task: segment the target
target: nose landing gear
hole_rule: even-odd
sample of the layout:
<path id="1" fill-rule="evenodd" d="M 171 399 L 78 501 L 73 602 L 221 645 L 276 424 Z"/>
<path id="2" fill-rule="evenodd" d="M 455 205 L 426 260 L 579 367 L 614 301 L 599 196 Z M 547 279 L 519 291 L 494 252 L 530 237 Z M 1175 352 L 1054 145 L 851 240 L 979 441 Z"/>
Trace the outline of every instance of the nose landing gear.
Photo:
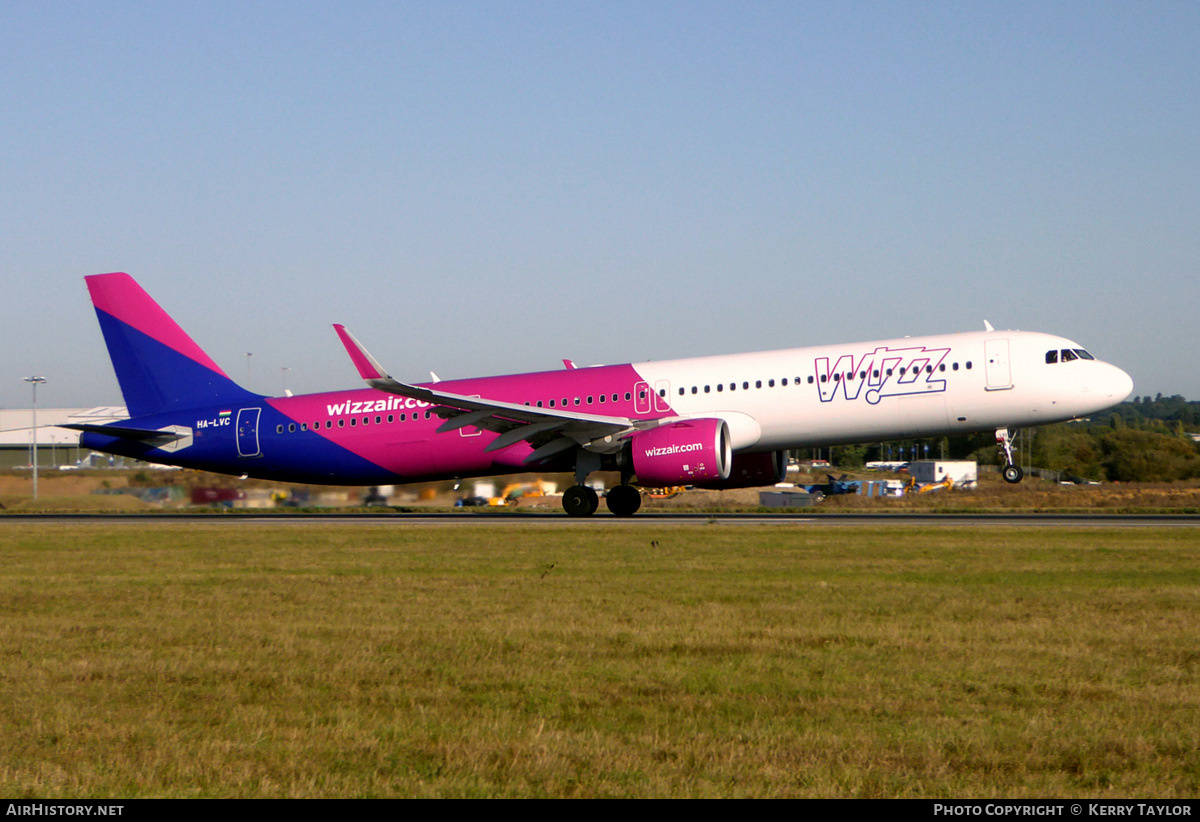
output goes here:
<path id="1" fill-rule="evenodd" d="M 1007 428 L 996 429 L 996 437 L 997 447 L 1005 463 L 1002 473 L 1004 480 L 1011 484 L 1019 483 L 1023 479 L 1024 473 L 1022 468 L 1014 463 L 1013 458 L 1010 434 Z"/>

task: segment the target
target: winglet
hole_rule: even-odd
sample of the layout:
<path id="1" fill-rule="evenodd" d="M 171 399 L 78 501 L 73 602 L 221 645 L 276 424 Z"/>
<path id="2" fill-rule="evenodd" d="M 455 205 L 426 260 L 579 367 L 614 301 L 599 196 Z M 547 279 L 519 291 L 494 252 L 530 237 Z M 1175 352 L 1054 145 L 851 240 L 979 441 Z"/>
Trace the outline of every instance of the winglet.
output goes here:
<path id="1" fill-rule="evenodd" d="M 362 378 L 368 381 L 390 379 L 388 375 L 382 366 L 342 324 L 332 324 Z"/>

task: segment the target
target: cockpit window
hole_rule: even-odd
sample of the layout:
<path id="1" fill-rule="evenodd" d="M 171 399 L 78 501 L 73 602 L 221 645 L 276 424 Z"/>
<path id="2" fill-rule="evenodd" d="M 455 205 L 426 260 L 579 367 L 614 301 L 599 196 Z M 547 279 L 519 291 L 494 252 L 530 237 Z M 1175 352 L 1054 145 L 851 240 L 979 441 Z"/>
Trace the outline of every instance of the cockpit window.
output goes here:
<path id="1" fill-rule="evenodd" d="M 1068 362 L 1078 360 L 1095 360 L 1095 357 L 1085 350 L 1081 349 L 1063 349 L 1059 351 L 1051 350 L 1046 352 L 1045 360 L 1047 364 L 1053 364 L 1059 362 Z"/>

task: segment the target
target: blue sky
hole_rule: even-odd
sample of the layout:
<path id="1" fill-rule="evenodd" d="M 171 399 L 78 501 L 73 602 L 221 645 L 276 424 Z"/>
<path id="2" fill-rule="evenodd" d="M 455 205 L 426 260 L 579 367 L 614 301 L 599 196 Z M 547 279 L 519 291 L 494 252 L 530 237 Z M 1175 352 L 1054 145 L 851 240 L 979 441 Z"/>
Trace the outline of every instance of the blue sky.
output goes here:
<path id="1" fill-rule="evenodd" d="M 1200 5 L 1193 2 L 740 2 L 8 2 L 0 4 L 0 406 L 26 406 L 29 373 L 47 376 L 38 403 L 63 406 L 120 403 L 82 277 L 118 269 L 132 274 L 233 377 L 263 392 L 330 390 L 361 384 L 328 324 L 343 322 L 400 378 L 453 377 L 555 368 L 564 356 L 583 364 L 688 356 L 982 328 L 982 324 L 1063 333 L 1132 373 L 1137 394 L 1200 395 L 1194 326 L 1200 305 Z"/>

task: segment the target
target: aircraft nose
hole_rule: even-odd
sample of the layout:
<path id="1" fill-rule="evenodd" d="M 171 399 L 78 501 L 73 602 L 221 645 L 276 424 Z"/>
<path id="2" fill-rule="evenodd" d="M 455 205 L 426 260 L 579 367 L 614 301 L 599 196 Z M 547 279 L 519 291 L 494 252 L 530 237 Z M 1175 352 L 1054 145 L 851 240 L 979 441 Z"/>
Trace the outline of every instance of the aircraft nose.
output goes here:
<path id="1" fill-rule="evenodd" d="M 1105 387 L 1114 404 L 1124 401 L 1133 392 L 1133 382 L 1130 375 L 1116 366 L 1110 366 L 1111 373 L 1106 381 Z"/>

